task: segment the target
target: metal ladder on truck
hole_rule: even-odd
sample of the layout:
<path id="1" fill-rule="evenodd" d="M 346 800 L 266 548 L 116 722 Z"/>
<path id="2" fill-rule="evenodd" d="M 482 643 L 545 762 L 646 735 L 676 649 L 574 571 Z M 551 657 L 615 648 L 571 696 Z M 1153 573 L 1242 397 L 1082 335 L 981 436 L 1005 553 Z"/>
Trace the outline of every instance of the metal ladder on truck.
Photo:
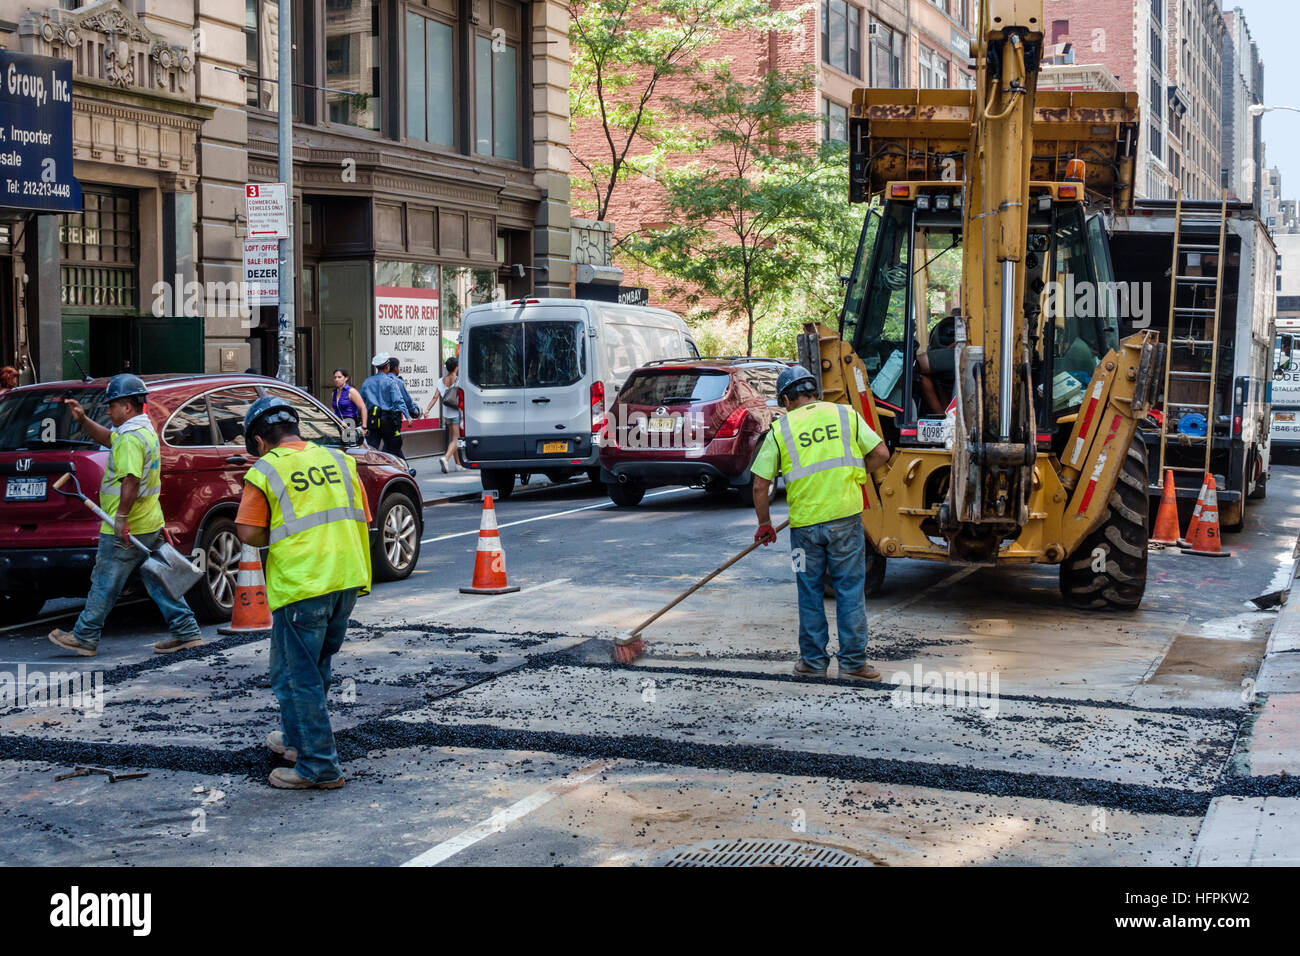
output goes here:
<path id="1" fill-rule="evenodd" d="M 1184 211 L 1180 190 L 1176 202 L 1169 319 L 1166 354 L 1164 404 L 1160 433 L 1160 476 L 1168 471 L 1209 474 L 1215 426 L 1215 406 L 1228 196 L 1224 189 L 1217 224 L 1217 243 L 1210 243 L 1203 227 L 1216 223 L 1214 218 L 1202 210 Z M 1188 412 L 1204 414 L 1206 428 L 1204 436 L 1175 432 L 1172 440 L 1179 446 L 1204 445 L 1203 468 L 1166 463 L 1170 431 Z M 1212 256 L 1215 262 L 1215 276 L 1187 274 L 1196 267 L 1188 263 L 1191 256 L 1200 256 L 1200 271 Z M 1197 227 L 1202 227 L 1199 233 L 1184 234 Z"/>

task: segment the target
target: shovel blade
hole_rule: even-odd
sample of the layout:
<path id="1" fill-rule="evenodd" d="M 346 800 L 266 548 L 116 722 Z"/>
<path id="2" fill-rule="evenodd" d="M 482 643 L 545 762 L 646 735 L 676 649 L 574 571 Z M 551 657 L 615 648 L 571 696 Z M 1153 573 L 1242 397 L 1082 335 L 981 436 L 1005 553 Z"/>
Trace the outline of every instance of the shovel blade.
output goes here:
<path id="1" fill-rule="evenodd" d="M 155 548 L 141 566 L 141 573 L 164 589 L 173 599 L 181 600 L 188 591 L 204 577 L 204 573 L 169 544 L 164 542 Z"/>

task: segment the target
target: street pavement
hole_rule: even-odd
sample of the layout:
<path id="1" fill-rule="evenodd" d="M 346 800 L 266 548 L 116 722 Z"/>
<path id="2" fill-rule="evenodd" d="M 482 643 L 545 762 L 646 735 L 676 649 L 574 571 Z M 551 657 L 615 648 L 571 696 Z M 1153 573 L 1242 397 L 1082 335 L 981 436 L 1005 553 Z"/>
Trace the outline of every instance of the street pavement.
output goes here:
<path id="1" fill-rule="evenodd" d="M 463 472 L 429 481 L 421 563 L 407 581 L 381 585 L 358 604 L 348 641 L 335 661 L 334 724 L 349 783 L 337 792 L 284 793 L 264 783 L 273 763 L 261 740 L 277 724 L 264 639 L 208 637 L 204 648 L 166 659 L 149 653 L 164 626 L 151 604 L 127 606 L 111 616 L 99 658 L 60 657 L 42 637 L 49 623 L 0 633 L 0 673 L 84 672 L 103 683 L 102 708 L 30 705 L 0 710 L 0 864 L 684 864 L 720 851 L 757 862 L 778 852 L 866 865 L 1295 863 L 1298 853 L 1295 650 L 1300 620 L 1247 602 L 1290 574 L 1300 521 L 1300 467 L 1275 466 L 1266 501 L 1251 503 L 1243 532 L 1224 536 L 1228 559 L 1153 551 L 1146 602 L 1136 615 L 1090 614 L 1061 606 L 1055 568 L 978 569 L 892 560 L 883 593 L 871 601 L 869 658 L 884 675 L 874 684 L 793 676 L 797 623 L 787 538 L 748 557 L 647 629 L 648 654 L 630 668 L 610 663 L 611 641 L 751 541 L 754 518 L 736 499 L 685 489 L 655 489 L 637 509 L 618 509 L 586 480 L 520 489 L 496 507 L 513 595 L 460 595 L 471 576 L 480 517 L 477 475 Z M 55 778 L 78 763 L 149 772 L 143 779 Z"/>

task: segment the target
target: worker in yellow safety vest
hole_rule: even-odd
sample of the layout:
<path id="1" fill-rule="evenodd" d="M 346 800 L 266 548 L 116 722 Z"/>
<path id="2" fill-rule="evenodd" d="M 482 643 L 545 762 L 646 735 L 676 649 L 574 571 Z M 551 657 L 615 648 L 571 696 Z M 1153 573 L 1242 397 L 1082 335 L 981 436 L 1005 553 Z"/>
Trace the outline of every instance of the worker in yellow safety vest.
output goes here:
<path id="1" fill-rule="evenodd" d="M 754 541 L 767 545 L 777 540 L 770 518 L 770 493 L 777 474 L 784 476 L 789 510 L 793 563 L 797 581 L 800 659 L 793 668 L 797 675 L 825 676 L 828 668 L 828 625 L 823 604 L 823 579 L 828 573 L 836 596 L 839 676 L 874 681 L 881 675 L 866 662 L 867 628 L 865 600 L 867 542 L 861 519 L 864 486 L 870 473 L 887 461 L 890 453 L 880 438 L 850 406 L 819 401 L 817 381 L 808 370 L 798 365 L 783 369 L 778 379 L 778 398 L 788 411 L 777 419 L 763 441 L 752 467 L 754 505 L 759 526 Z"/>
<path id="2" fill-rule="evenodd" d="M 295 407 L 280 397 L 261 397 L 250 406 L 245 419 L 245 442 L 249 453 L 259 457 L 245 477 L 245 487 L 235 525 L 242 543 L 258 547 L 269 546 L 266 568 L 267 601 L 272 613 L 270 672 L 272 688 L 280 707 L 281 729 L 267 735 L 267 747 L 295 766 L 276 769 L 270 774 L 270 785 L 279 789 L 337 788 L 344 784 L 327 708 L 332 658 L 341 647 L 356 599 L 370 588 L 371 568 L 368 541 L 369 509 L 355 463 L 341 448 L 326 448 L 300 439 Z"/>

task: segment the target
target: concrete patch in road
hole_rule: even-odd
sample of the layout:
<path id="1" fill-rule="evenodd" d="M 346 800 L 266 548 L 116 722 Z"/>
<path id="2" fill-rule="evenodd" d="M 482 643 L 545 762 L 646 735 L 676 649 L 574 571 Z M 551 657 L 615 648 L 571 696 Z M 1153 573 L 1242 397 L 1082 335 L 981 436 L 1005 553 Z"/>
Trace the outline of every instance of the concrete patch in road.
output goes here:
<path id="1" fill-rule="evenodd" d="M 1277 797 L 1219 797 L 1214 800 L 1199 832 L 1192 861 L 1195 866 L 1300 866 L 1300 799 Z"/>

